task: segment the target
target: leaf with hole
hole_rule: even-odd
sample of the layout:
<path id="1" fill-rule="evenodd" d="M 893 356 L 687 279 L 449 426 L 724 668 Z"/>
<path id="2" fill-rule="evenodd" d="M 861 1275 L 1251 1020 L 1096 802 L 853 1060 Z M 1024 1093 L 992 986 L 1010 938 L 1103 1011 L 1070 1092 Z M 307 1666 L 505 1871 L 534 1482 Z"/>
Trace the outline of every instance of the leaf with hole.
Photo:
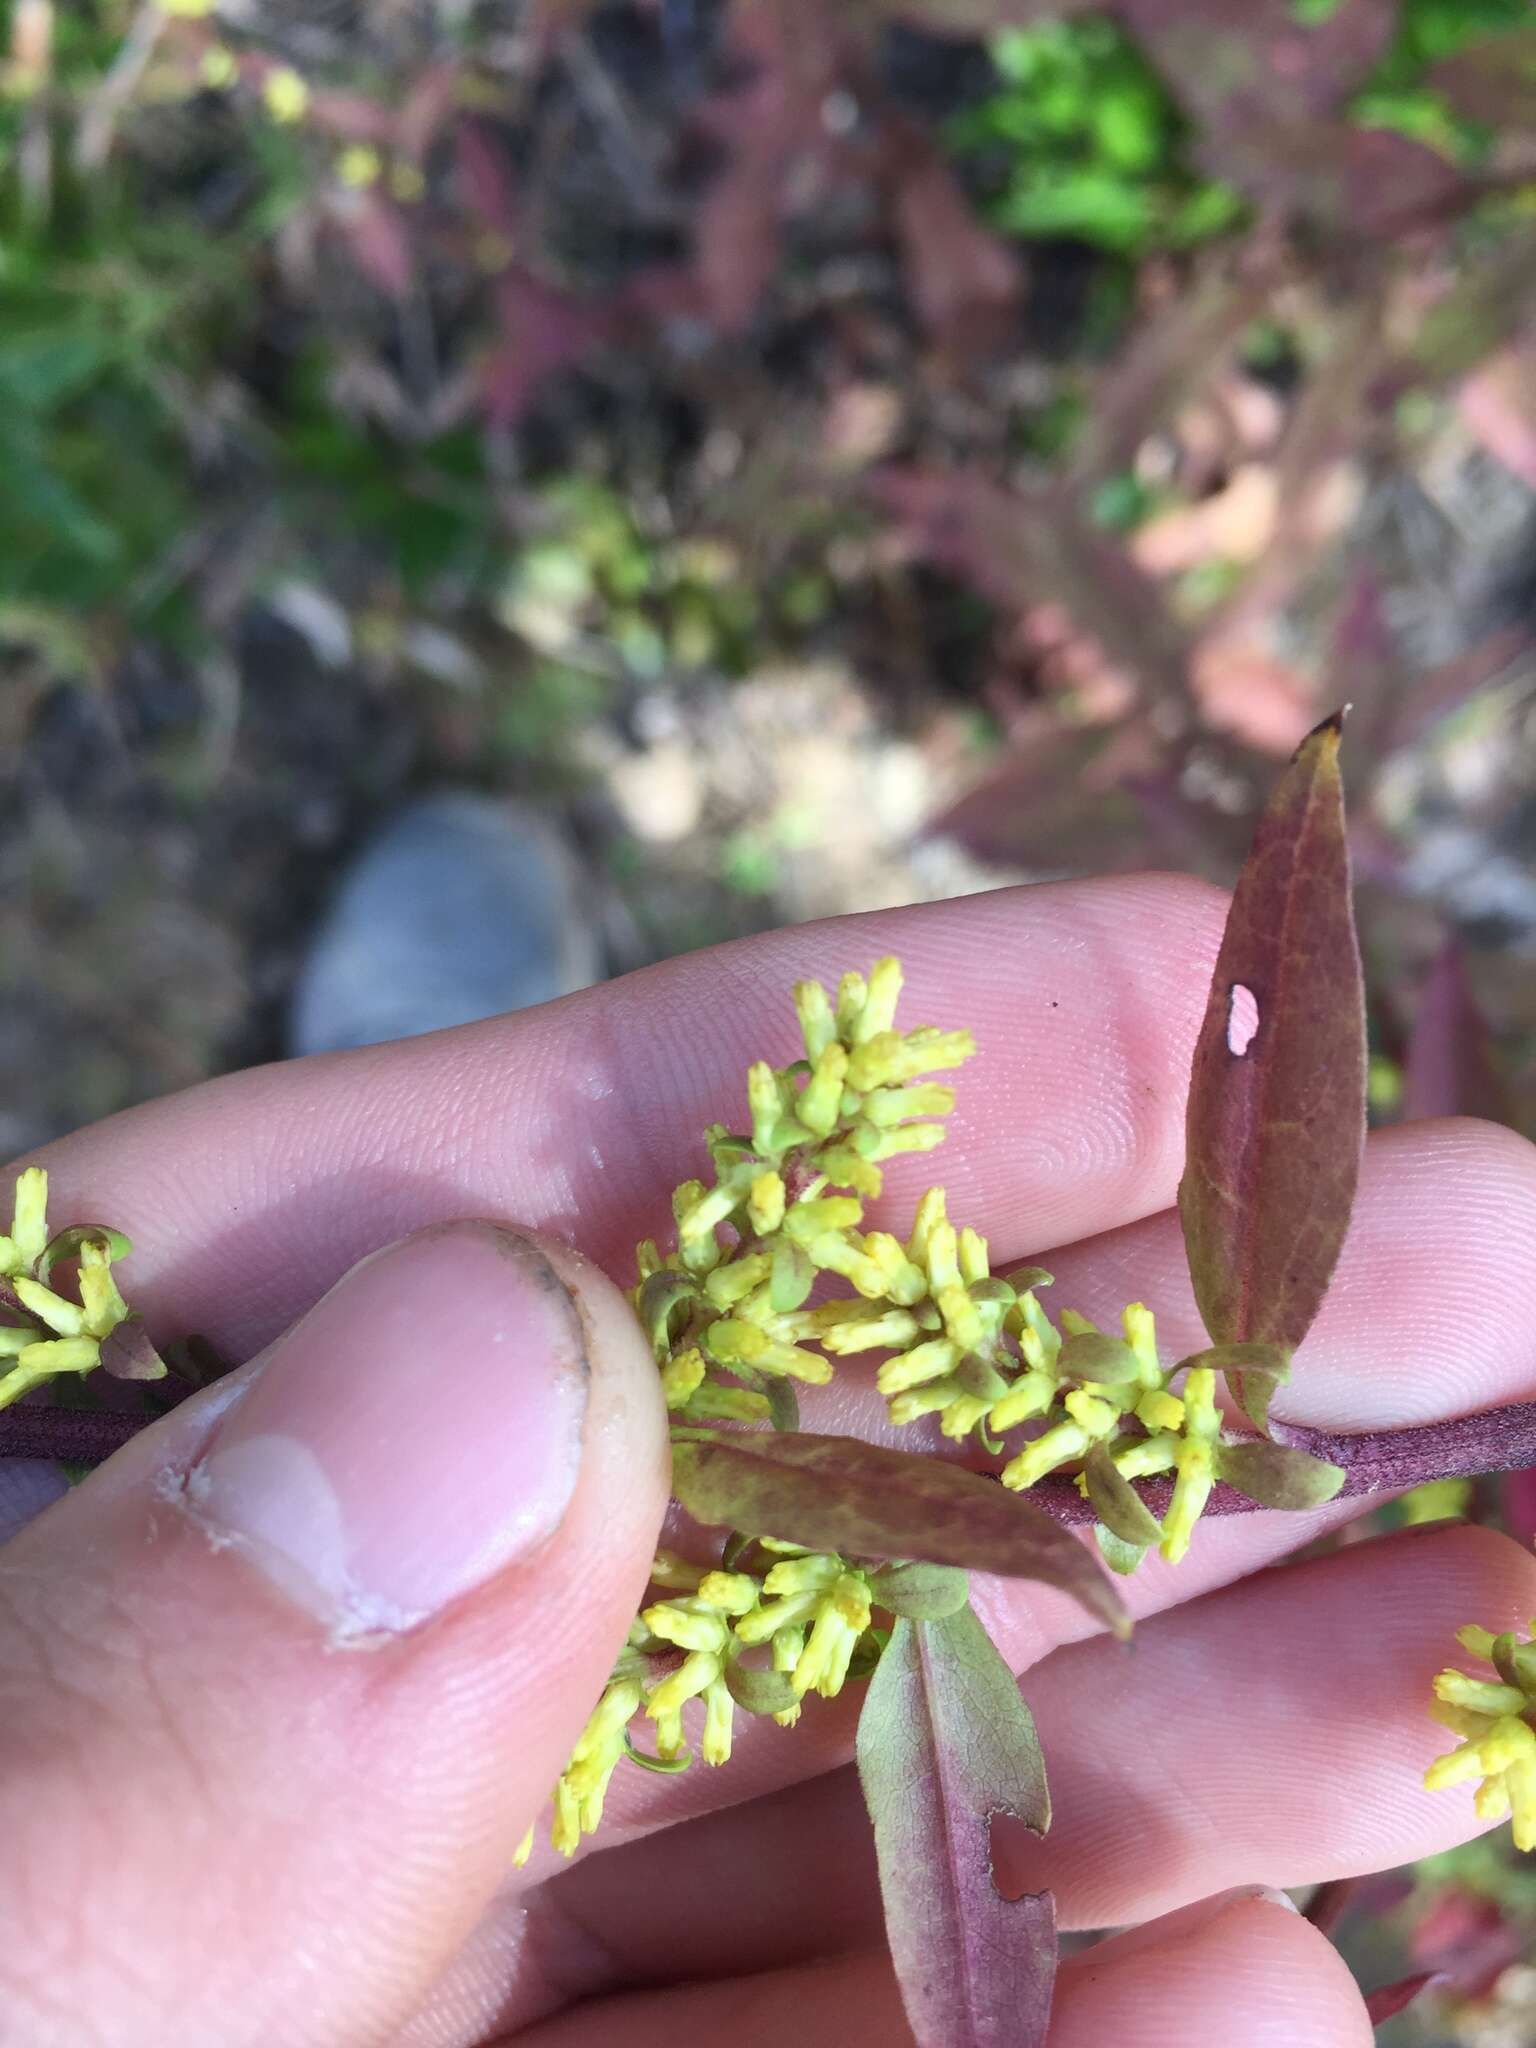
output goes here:
<path id="1" fill-rule="evenodd" d="M 1363 987 L 1355 932 L 1338 755 L 1341 722 L 1335 717 L 1314 730 L 1294 755 L 1262 816 L 1232 900 L 1195 1054 L 1187 1116 L 1187 1158 L 1178 1203 L 1197 1303 L 1213 1340 L 1297 1347 L 1311 1325 L 1332 1276 L 1349 1222 L 1363 1147 L 1366 1058 Z"/>
<path id="2" fill-rule="evenodd" d="M 996 1889 L 991 1870 L 991 1824 L 998 1813 L 1015 1816 L 1041 1835 L 1050 1823 L 1049 1799 L 1034 1724 L 1013 1675 L 968 1605 L 940 1621 L 899 1620 L 866 1696 L 857 1734 L 857 1764 L 873 1826 L 889 1945 L 917 2048 L 1038 2048 L 1049 2025 L 1057 1952 L 1054 1905 L 1049 1892 L 1009 1901 Z"/>

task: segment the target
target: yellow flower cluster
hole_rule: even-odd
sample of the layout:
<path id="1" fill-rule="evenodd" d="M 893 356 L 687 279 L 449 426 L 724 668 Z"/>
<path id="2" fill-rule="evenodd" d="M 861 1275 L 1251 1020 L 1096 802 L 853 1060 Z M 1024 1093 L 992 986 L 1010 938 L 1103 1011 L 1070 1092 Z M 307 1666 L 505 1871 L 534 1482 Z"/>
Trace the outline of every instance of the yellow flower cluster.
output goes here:
<path id="1" fill-rule="evenodd" d="M 793 1726 L 807 1691 L 831 1699 L 843 1688 L 860 1646 L 877 1655 L 880 1640 L 871 1634 L 872 1598 L 868 1576 L 836 1556 L 762 1539 L 727 1569 L 709 1569 L 663 1551 L 656 1559 L 652 1581 L 666 1596 L 644 1608 L 555 1789 L 551 1843 L 567 1857 L 600 1824 L 609 1780 L 623 1758 L 654 1768 L 678 1770 L 689 1762 L 682 1719 L 684 1707 L 698 1698 L 705 1708 L 699 1751 L 707 1765 L 718 1766 L 730 1759 L 737 1706 Z M 629 1725 L 641 1714 L 652 1724 L 655 1756 L 649 1757 L 635 1747 Z M 657 1679 L 650 1675 L 657 1654 L 683 1651 L 682 1660 Z M 527 1831 L 514 1860 L 524 1864 L 532 1851 L 535 1830 Z M 745 1662 L 751 1652 L 767 1646 L 770 1662 L 762 1670 Z M 757 1568 L 743 1568 L 747 1556 L 758 1558 Z"/>
<path id="2" fill-rule="evenodd" d="M 866 1226 L 866 1205 L 881 1194 L 885 1161 L 941 1141 L 954 1092 L 930 1076 L 960 1065 L 975 1050 L 969 1032 L 895 1028 L 902 970 L 890 958 L 842 977 L 834 994 L 810 979 L 793 990 L 804 1055 L 780 1070 L 760 1061 L 748 1071 L 749 1130 L 712 1126 L 705 1135 L 715 1178 L 685 1182 L 673 1195 L 674 1249 L 641 1243 L 632 1302 L 654 1350 L 665 1400 L 682 1431 L 725 1422 L 796 1428 L 796 1387 L 827 1384 L 841 1358 L 882 1353 L 875 1380 L 897 1425 L 935 1416 L 944 1435 L 1001 1453 L 1004 1434 L 1028 1430 L 999 1476 L 1014 1491 L 1058 1473 L 1075 1480 L 1100 1516 L 1099 1542 L 1115 1568 L 1131 1571 L 1154 1544 L 1172 1561 L 1182 1557 L 1223 1466 L 1216 1374 L 1240 1369 L 1273 1385 L 1286 1368 L 1271 1346 L 1241 1346 L 1161 1366 L 1151 1312 L 1132 1303 L 1114 1335 L 1067 1309 L 1054 1324 L 1037 1298 L 1052 1276 L 1035 1267 L 995 1276 L 986 1239 L 950 1219 L 942 1187 L 924 1194 L 906 1238 Z M 736 1706 L 792 1723 L 807 1692 L 835 1695 L 859 1660 L 879 1655 L 869 1572 L 898 1560 L 851 1561 L 759 1540 L 746 1554 L 775 1559 L 756 1572 L 728 1545 L 717 1571 L 657 1561 L 667 1597 L 647 1606 L 556 1791 L 553 1841 L 568 1854 L 597 1821 L 611 1773 L 623 1756 L 658 1769 L 681 1768 L 687 1761 L 682 1714 L 694 1700 L 703 1703 L 700 1754 L 713 1765 L 729 1756 Z M 1168 1509 L 1159 1523 L 1132 1482 L 1150 1475 L 1172 1479 Z M 1227 1475 L 1259 1497 L 1277 1475 L 1251 1466 Z M 628 1724 L 642 1714 L 653 1726 L 654 1757 L 635 1751 Z M 653 1682 L 650 1658 L 670 1650 L 674 1667 Z M 811 1298 L 827 1275 L 843 1285 L 832 1299 Z M 1306 1463 L 1303 1454 L 1266 1446 L 1279 1460 Z M 743 1660 L 766 1646 L 771 1670 Z"/>
<path id="3" fill-rule="evenodd" d="M 1457 1641 L 1473 1656 L 1490 1662 L 1496 1675 L 1491 1679 L 1474 1677 L 1453 1668 L 1442 1671 L 1434 1682 L 1433 1718 L 1463 1738 L 1459 1746 L 1433 1763 L 1424 1777 L 1427 1789 L 1438 1790 L 1476 1778 L 1483 1779 L 1474 1798 L 1478 1816 L 1492 1822 L 1510 1815 L 1515 1846 L 1522 1851 L 1536 1850 L 1536 1655 L 1536 1643 L 1509 1632 L 1496 1635 L 1475 1625 L 1458 1630 Z M 1532 1621 L 1529 1635 L 1536 1635 L 1536 1620 Z"/>
<path id="4" fill-rule="evenodd" d="M 779 1071 L 759 1061 L 748 1074 L 750 1133 L 708 1132 L 715 1181 L 688 1181 L 674 1195 L 677 1248 L 664 1257 L 652 1240 L 640 1245 L 634 1303 L 654 1346 L 666 1398 L 680 1423 L 794 1421 L 790 1386 L 826 1384 L 838 1358 L 883 1352 L 876 1379 L 897 1425 L 934 1415 L 944 1435 L 999 1451 L 1004 1434 L 1028 1427 L 1030 1436 L 1001 1472 L 1004 1485 L 1022 1491 L 1053 1472 L 1075 1477 L 1100 1510 L 1106 1554 L 1129 1570 L 1154 1543 L 1171 1562 L 1182 1557 L 1216 1480 L 1221 1429 L 1214 1369 L 1198 1359 L 1160 1364 L 1151 1312 L 1139 1303 L 1124 1310 L 1121 1335 L 1108 1335 L 1069 1309 L 1053 1324 L 1037 1297 L 1052 1276 L 1035 1268 L 995 1276 L 986 1239 L 949 1219 L 942 1187 L 923 1196 L 906 1239 L 864 1227 L 865 1203 L 881 1193 L 881 1162 L 900 1152 L 930 1150 L 941 1138 L 954 1091 L 927 1078 L 935 1068 L 956 1066 L 974 1050 L 969 1033 L 894 1029 L 902 971 L 886 958 L 867 975 L 845 974 L 833 998 L 819 982 L 802 981 L 793 993 L 806 1056 Z M 1172 1478 L 1171 1505 L 1158 1525 L 1129 1482 L 1158 1474 Z M 821 1275 L 834 1275 L 855 1291 L 811 1305 Z"/>
<path id="5" fill-rule="evenodd" d="M 706 1138 L 715 1169 L 714 1185 L 687 1181 L 673 1195 L 677 1248 L 664 1258 L 652 1240 L 639 1246 L 635 1305 L 655 1348 L 668 1404 L 683 1422 L 767 1420 L 786 1383 L 825 1384 L 834 1370 L 824 1351 L 809 1348 L 869 1302 L 895 1312 L 927 1295 L 928 1277 L 894 1235 L 862 1229 L 865 1205 L 882 1191 L 882 1162 L 903 1153 L 929 1150 L 941 1140 L 954 1091 L 920 1077 L 961 1063 L 975 1051 L 970 1033 L 923 1028 L 899 1035 L 893 1022 L 902 979 L 898 962 L 886 958 L 868 975 L 843 975 L 834 1000 L 818 982 L 801 982 L 794 991 L 806 1057 L 779 1071 L 760 1061 L 748 1072 L 750 1134 L 712 1126 Z M 821 1274 L 833 1274 L 857 1290 L 852 1301 L 806 1306 Z"/>
<path id="6" fill-rule="evenodd" d="M 131 1249 L 127 1239 L 108 1229 L 75 1229 L 50 1238 L 47 1216 L 48 1175 L 40 1168 L 27 1168 L 16 1178 L 11 1232 L 0 1237 L 0 1409 L 56 1377 L 85 1375 L 103 1362 L 102 1346 L 132 1323 L 132 1315 L 116 1284 L 112 1265 Z M 142 1342 L 135 1356 L 114 1362 L 137 1378 L 164 1376 L 165 1367 Z M 50 1284 L 56 1264 L 78 1260 L 77 1299 L 73 1301 Z"/>

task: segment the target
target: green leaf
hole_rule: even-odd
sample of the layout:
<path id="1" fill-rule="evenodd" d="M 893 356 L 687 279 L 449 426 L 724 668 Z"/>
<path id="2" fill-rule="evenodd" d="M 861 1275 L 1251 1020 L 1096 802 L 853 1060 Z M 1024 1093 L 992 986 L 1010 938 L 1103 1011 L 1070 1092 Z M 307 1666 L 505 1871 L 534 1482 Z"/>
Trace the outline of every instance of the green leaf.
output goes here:
<path id="1" fill-rule="evenodd" d="M 1366 1061 L 1363 989 L 1353 915 L 1338 751 L 1340 718 L 1322 723 L 1301 745 L 1270 799 L 1235 889 L 1194 1059 L 1187 1119 L 1187 1164 L 1179 1192 L 1180 1214 L 1196 1298 L 1208 1331 L 1216 1342 L 1265 1342 L 1295 1349 L 1311 1325 L 1327 1289 L 1348 1225 L 1363 1147 Z"/>
<path id="2" fill-rule="evenodd" d="M 1298 1510 L 1319 1506 L 1336 1497 L 1346 1479 L 1344 1468 L 1304 1451 L 1269 1442 L 1222 1445 L 1217 1452 L 1218 1477 L 1264 1507 Z"/>
<path id="3" fill-rule="evenodd" d="M 1054 1903 L 1049 1893 L 1007 1901 L 996 1888 L 991 1873 L 991 1822 L 998 1813 L 1011 1814 L 1042 1835 L 1050 1823 L 1049 1799 L 1034 1724 L 1010 1670 L 968 1606 L 939 1621 L 899 1620 L 866 1695 L 857 1735 L 857 1765 L 874 1832 L 890 1950 L 917 2048 L 1040 2048 L 1049 2022 L 1057 1954 Z"/>
<path id="4" fill-rule="evenodd" d="M 1085 1462 L 1084 1472 L 1088 1498 L 1103 1524 L 1124 1544 L 1141 1552 L 1159 1542 L 1162 1533 L 1160 1525 L 1130 1482 L 1117 1468 L 1107 1447 L 1103 1443 L 1094 1445 Z"/>
<path id="5" fill-rule="evenodd" d="M 737 1660 L 726 1663 L 724 1674 L 726 1685 L 734 1702 L 746 1712 L 756 1715 L 770 1715 L 792 1709 L 798 1701 L 789 1673 L 745 1664 Z"/>
<path id="6" fill-rule="evenodd" d="M 37 1261 L 36 1277 L 44 1285 L 48 1284 L 53 1267 L 60 1262 L 78 1258 L 85 1244 L 89 1242 L 104 1247 L 113 1262 L 127 1257 L 132 1251 L 131 1241 L 122 1233 L 107 1226 L 75 1225 L 57 1234 L 47 1245 Z"/>
<path id="7" fill-rule="evenodd" d="M 770 1306 L 776 1314 L 790 1313 L 801 1307 L 808 1298 L 815 1284 L 816 1269 L 803 1249 L 788 1239 L 780 1238 L 774 1248 L 770 1279 Z"/>
<path id="8" fill-rule="evenodd" d="M 756 1433 L 673 1443 L 673 1491 L 684 1508 L 705 1525 L 725 1526 L 854 1557 L 925 1561 L 1038 1581 L 1064 1591 L 1119 1634 L 1129 1634 L 1130 1621 L 1112 1585 L 1068 1530 L 1032 1502 L 950 1462 L 837 1436 Z"/>
<path id="9" fill-rule="evenodd" d="M 1070 1336 L 1063 1345 L 1057 1366 L 1062 1374 L 1081 1380 L 1112 1384 L 1122 1384 L 1137 1379 L 1141 1365 L 1131 1346 L 1122 1339 L 1096 1332 L 1088 1332 Z"/>
<path id="10" fill-rule="evenodd" d="M 764 1390 L 769 1407 L 770 1420 L 775 1431 L 791 1433 L 799 1430 L 799 1412 L 798 1399 L 793 1382 L 781 1375 L 769 1375 L 764 1382 Z"/>
<path id="11" fill-rule="evenodd" d="M 1290 1375 L 1291 1352 L 1280 1344 L 1252 1342 L 1229 1342 L 1215 1344 L 1180 1359 L 1173 1369 L 1173 1373 L 1204 1368 L 1226 1375 L 1256 1369 L 1277 1381 L 1286 1381 Z"/>
<path id="12" fill-rule="evenodd" d="M 684 1749 L 676 1757 L 663 1758 L 637 1748 L 626 1733 L 625 1738 L 625 1755 L 629 1761 L 647 1771 L 661 1775 L 677 1775 L 688 1768 L 692 1760 L 692 1752 Z"/>
<path id="13" fill-rule="evenodd" d="M 671 1347 L 678 1311 L 690 1307 L 703 1299 L 695 1281 L 688 1275 L 664 1269 L 648 1276 L 640 1288 L 637 1306 L 638 1315 L 658 1362 L 664 1362 Z"/>
<path id="14" fill-rule="evenodd" d="M 1276 1388 L 1290 1379 L 1291 1354 L 1284 1346 L 1261 1343 L 1218 1344 L 1180 1360 L 1174 1372 L 1205 1367 L 1223 1374 L 1240 1405 L 1257 1430 L 1268 1434 L 1268 1410 Z"/>
<path id="15" fill-rule="evenodd" d="M 1008 1285 L 1018 1294 L 1055 1284 L 1053 1275 L 1045 1269 L 1037 1266 L 1027 1266 L 1016 1269 L 1005 1276 Z"/>
<path id="16" fill-rule="evenodd" d="M 924 1563 L 902 1563 L 884 1567 L 872 1576 L 871 1589 L 874 1603 L 900 1617 L 925 1621 L 941 1619 L 968 1604 L 968 1575 L 957 1567 Z"/>
<path id="17" fill-rule="evenodd" d="M 1129 1576 L 1139 1568 L 1148 1547 L 1126 1542 L 1102 1523 L 1095 1523 L 1094 1533 L 1100 1551 L 1109 1567 L 1121 1576 Z"/>

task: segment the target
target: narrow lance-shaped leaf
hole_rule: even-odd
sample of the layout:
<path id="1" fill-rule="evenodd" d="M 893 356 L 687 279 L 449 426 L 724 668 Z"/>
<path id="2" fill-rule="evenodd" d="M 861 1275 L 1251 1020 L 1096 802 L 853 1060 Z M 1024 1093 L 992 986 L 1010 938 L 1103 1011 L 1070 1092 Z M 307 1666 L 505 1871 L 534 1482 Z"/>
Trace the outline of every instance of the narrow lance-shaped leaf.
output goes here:
<path id="1" fill-rule="evenodd" d="M 956 1565 L 1010 1577 L 1037 1580 L 1067 1593 L 1118 1633 L 1129 1633 L 1129 1621 L 1117 1592 L 1086 1549 L 1056 1520 L 1022 1497 L 950 1462 L 840 1437 L 797 1433 L 753 1433 L 674 1444 L 673 1491 L 684 1508 L 699 1521 L 850 1556 Z"/>
<path id="2" fill-rule="evenodd" d="M 1217 1469 L 1221 1479 L 1263 1506 L 1300 1511 L 1321 1505 L 1337 1497 L 1348 1475 L 1342 1467 L 1297 1448 L 1266 1441 L 1220 1445 L 1217 1454 Z"/>
<path id="3" fill-rule="evenodd" d="M 954 1566 L 910 1562 L 888 1565 L 871 1575 L 871 1589 L 874 1602 L 894 1614 L 921 1621 L 941 1619 L 968 1604 L 968 1574 Z"/>
<path id="4" fill-rule="evenodd" d="M 1445 1973 L 1419 1972 L 1379 1988 L 1368 1995 L 1366 2001 L 1368 2017 L 1373 2026 L 1379 2026 L 1406 2009 L 1424 1992 L 1445 1981 Z"/>
<path id="5" fill-rule="evenodd" d="M 1194 1060 L 1187 1123 L 1187 1159 L 1178 1201 L 1196 1299 L 1215 1342 L 1264 1342 L 1295 1348 L 1311 1325 L 1331 1278 L 1349 1221 L 1363 1145 L 1366 1057 L 1362 977 L 1354 924 L 1338 754 L 1341 718 L 1318 726 L 1301 744 L 1270 799 L 1235 889 Z"/>
<path id="6" fill-rule="evenodd" d="M 1085 1480 L 1087 1495 L 1102 1523 L 1120 1543 L 1143 1551 L 1158 1542 L 1162 1533 L 1161 1528 L 1132 1485 L 1119 1471 L 1105 1445 L 1099 1443 L 1091 1450 L 1085 1463 Z"/>
<path id="7" fill-rule="evenodd" d="M 1015 1816 L 1040 1834 L 1049 1826 L 1049 1799 L 1033 1722 L 1012 1674 L 969 1606 L 939 1621 L 899 1620 L 869 1687 L 858 1728 L 856 1761 L 871 1817 L 891 1952 L 917 2048 L 1040 2048 L 1048 2027 L 1057 1955 L 1054 1903 L 1049 1892 L 1008 1902 L 996 1888 L 991 1869 L 991 1822 L 999 1812 Z"/>

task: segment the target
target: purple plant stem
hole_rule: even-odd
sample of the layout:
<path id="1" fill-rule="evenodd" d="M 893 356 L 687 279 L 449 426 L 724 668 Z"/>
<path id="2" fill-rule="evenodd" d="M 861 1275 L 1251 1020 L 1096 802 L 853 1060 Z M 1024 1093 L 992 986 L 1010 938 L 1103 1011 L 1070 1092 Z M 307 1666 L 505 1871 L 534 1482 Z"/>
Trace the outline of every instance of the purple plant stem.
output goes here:
<path id="1" fill-rule="evenodd" d="M 1506 1405 L 1469 1416 L 1397 1430 L 1351 1434 L 1320 1431 L 1272 1420 L 1274 1440 L 1343 1466 L 1347 1475 L 1338 1499 L 1395 1492 L 1434 1480 L 1522 1469 L 1536 1464 L 1536 1402 Z M 1087 1524 L 1097 1518 L 1072 1481 L 1048 1479 L 1035 1488 L 1029 1496 L 1065 1522 Z M 1225 1484 L 1217 1484 L 1206 1510 L 1209 1515 L 1254 1511 L 1257 1505 Z M 1172 1481 L 1161 1477 L 1143 1482 L 1138 1489 L 1153 1514 L 1162 1517 L 1171 1497 Z"/>
<path id="2" fill-rule="evenodd" d="M 1515 1470 L 1536 1466 L 1536 1402 L 1506 1405 L 1469 1416 L 1394 1431 L 1334 1433 L 1273 1421 L 1274 1439 L 1339 1464 L 1347 1473 L 1339 1498 L 1395 1492 L 1433 1480 Z M 153 1419 L 142 1416 L 38 1406 L 19 1406 L 0 1411 L 0 1457 L 56 1458 L 92 1465 L 103 1461 Z M 1046 1479 L 1029 1496 L 1065 1523 L 1080 1524 L 1095 1520 L 1094 1511 L 1070 1479 Z M 1224 1514 L 1255 1511 L 1256 1504 L 1227 1486 L 1217 1485 L 1206 1512 Z M 1141 1482 L 1140 1491 L 1154 1515 L 1166 1512 L 1172 1482 L 1159 1478 Z"/>
<path id="3" fill-rule="evenodd" d="M 53 1459 L 91 1465 L 101 1463 L 141 1430 L 151 1418 L 134 1414 L 40 1406 L 17 1406 L 0 1411 L 0 1457 Z"/>

